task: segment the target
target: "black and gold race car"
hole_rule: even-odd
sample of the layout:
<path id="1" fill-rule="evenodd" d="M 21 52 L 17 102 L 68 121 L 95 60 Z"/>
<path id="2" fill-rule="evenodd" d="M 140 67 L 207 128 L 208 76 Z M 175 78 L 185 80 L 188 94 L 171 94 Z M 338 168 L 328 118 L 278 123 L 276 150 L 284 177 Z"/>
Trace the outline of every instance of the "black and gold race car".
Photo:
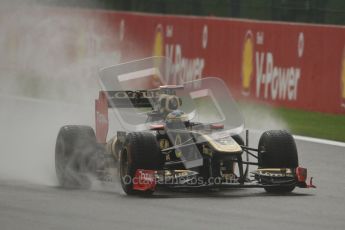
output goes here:
<path id="1" fill-rule="evenodd" d="M 295 141 L 291 134 L 283 130 L 274 130 L 263 132 L 256 149 L 248 146 L 248 129 L 245 133 L 245 142 L 240 135 L 244 128 L 244 121 L 225 83 L 219 78 L 206 77 L 187 82 L 180 82 L 181 74 L 188 74 L 177 71 L 176 66 L 170 64 L 168 59 L 161 57 L 153 57 L 114 66 L 100 70 L 100 83 L 102 87 L 95 105 L 96 129 L 86 126 L 65 126 L 61 128 L 57 138 L 55 158 L 57 176 L 61 186 L 84 188 L 90 186 L 91 177 L 104 181 L 112 181 L 115 177 L 119 178 L 124 192 L 129 195 L 151 194 L 157 189 L 210 189 L 256 187 L 263 187 L 267 192 L 280 193 L 291 192 L 296 187 L 305 188 L 314 187 L 311 182 L 307 184 L 307 169 L 300 167 Z M 108 140 L 110 130 L 117 130 Z"/>

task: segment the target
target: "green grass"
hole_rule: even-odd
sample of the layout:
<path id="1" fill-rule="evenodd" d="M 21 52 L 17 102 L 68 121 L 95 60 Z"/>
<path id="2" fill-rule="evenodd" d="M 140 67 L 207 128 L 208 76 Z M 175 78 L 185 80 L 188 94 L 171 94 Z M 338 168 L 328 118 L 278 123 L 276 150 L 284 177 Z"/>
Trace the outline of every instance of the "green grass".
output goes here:
<path id="1" fill-rule="evenodd" d="M 295 134 L 321 138 L 334 140 L 341 141 L 345 141 L 345 115 L 338 115 L 326 114 L 314 112 L 308 112 L 294 109 L 276 108 L 277 112 L 288 125 L 289 129 Z"/>
<path id="2" fill-rule="evenodd" d="M 263 114 L 269 114 L 273 123 L 277 118 L 280 122 L 282 121 L 288 130 L 294 134 L 313 137 L 333 140 L 345 142 L 345 115 L 337 115 L 314 112 L 305 111 L 294 109 L 290 109 L 278 107 L 274 107 L 267 105 L 261 105 L 245 102 L 240 102 L 239 105 L 243 112 L 246 119 L 256 114 L 258 116 L 255 122 L 260 122 L 260 117 Z M 254 124 L 250 124 L 251 128 L 256 128 Z"/>

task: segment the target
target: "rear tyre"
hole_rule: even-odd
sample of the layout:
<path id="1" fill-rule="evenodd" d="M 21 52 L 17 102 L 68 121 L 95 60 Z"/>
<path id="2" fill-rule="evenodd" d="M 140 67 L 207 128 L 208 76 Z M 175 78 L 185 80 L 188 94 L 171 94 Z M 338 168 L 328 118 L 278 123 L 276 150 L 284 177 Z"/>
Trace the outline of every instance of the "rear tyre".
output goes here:
<path id="1" fill-rule="evenodd" d="M 162 169 L 163 165 L 163 158 L 158 145 L 156 138 L 152 133 L 144 132 L 134 132 L 127 135 L 126 140 L 122 149 L 120 152 L 120 165 L 119 169 L 120 173 L 120 179 L 122 187 L 125 193 L 129 195 L 149 195 L 153 193 L 153 191 L 137 191 L 133 189 L 133 179 L 137 170 L 137 169 L 158 170 Z"/>
<path id="2" fill-rule="evenodd" d="M 55 150 L 55 167 L 59 185 L 65 188 L 81 188 L 85 189 L 90 187 L 91 183 L 89 176 L 90 173 L 96 173 L 97 163 L 97 154 L 102 151 L 101 146 L 97 144 L 95 134 L 92 128 L 87 126 L 74 126 L 71 125 L 67 126 L 63 126 L 60 130 L 57 138 Z"/>
<path id="3" fill-rule="evenodd" d="M 259 168 L 298 168 L 298 155 L 296 145 L 294 139 L 291 134 L 284 130 L 271 130 L 263 133 L 259 141 L 258 150 L 259 148 L 258 160 Z M 295 185 L 291 186 L 282 186 L 266 187 L 265 190 L 271 193 L 287 193 L 293 191 L 295 187 Z"/>

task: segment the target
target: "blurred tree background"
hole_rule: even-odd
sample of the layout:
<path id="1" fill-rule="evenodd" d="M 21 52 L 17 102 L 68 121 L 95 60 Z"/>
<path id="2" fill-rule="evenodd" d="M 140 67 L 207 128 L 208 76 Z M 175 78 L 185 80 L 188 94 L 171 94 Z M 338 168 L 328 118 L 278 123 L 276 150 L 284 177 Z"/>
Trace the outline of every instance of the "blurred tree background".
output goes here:
<path id="1" fill-rule="evenodd" d="M 45 4 L 51 4 L 61 6 L 69 6 L 78 7 L 97 8 L 111 10 L 144 12 L 168 14 L 211 16 L 241 18 L 264 20 L 312 23 L 345 25 L 345 0 L 65 0 L 36 0 Z"/>

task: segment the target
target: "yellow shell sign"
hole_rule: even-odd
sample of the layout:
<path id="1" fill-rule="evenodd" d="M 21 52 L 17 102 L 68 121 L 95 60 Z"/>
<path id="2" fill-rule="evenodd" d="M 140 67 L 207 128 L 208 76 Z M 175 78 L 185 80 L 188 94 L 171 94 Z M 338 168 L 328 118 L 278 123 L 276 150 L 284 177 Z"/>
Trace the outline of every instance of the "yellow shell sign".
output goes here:
<path id="1" fill-rule="evenodd" d="M 163 30 L 161 25 L 158 25 L 156 29 L 155 37 L 154 42 L 153 52 L 153 56 L 164 56 L 164 45 Z"/>
<path id="2" fill-rule="evenodd" d="M 250 90 L 250 86 L 253 74 L 254 68 L 253 57 L 254 59 L 254 45 L 252 33 L 253 32 L 249 31 L 246 34 L 244 43 L 243 47 L 242 60 L 242 93 L 245 95 L 249 95 Z"/>
<path id="3" fill-rule="evenodd" d="M 152 52 L 152 56 L 164 56 L 164 41 L 163 28 L 161 24 L 158 24 L 155 31 L 153 47 Z M 162 83 L 160 77 L 156 75 L 153 75 L 152 78 L 151 82 L 153 87 L 157 87 L 161 85 L 162 85 Z M 162 64 L 159 59 L 156 59 L 153 64 L 158 70 Z"/>

